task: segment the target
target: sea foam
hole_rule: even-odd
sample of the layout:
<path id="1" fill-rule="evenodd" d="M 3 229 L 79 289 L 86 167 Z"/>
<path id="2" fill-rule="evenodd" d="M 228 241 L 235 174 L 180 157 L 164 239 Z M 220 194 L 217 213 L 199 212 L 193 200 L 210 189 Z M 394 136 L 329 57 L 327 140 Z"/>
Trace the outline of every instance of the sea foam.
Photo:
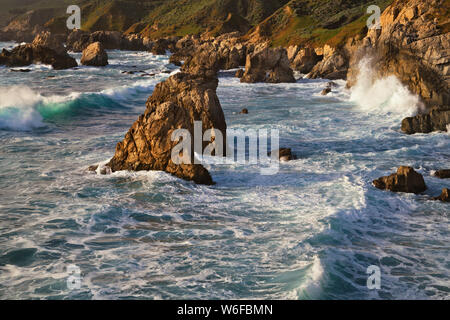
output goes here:
<path id="1" fill-rule="evenodd" d="M 374 70 L 374 62 L 370 57 L 364 57 L 359 64 L 359 73 L 356 84 L 351 90 L 350 101 L 356 103 L 361 110 L 372 113 L 389 113 L 398 114 L 404 116 L 412 116 L 420 109 L 424 107 L 418 96 L 410 92 L 407 87 L 402 84 L 394 75 L 382 78 L 376 78 Z"/>

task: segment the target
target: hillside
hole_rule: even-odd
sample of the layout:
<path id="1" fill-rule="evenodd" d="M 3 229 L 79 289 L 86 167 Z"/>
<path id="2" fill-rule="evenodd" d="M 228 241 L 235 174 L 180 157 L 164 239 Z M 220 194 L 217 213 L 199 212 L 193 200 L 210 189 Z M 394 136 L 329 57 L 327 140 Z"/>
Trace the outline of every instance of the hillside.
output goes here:
<path id="1" fill-rule="evenodd" d="M 56 33 L 68 32 L 65 26 L 66 16 L 65 9 L 69 3 L 79 4 L 82 9 L 82 29 L 90 31 L 111 30 L 129 33 L 138 33 L 149 38 L 158 38 L 175 35 L 198 34 L 206 32 L 213 36 L 238 30 L 247 37 L 257 40 L 262 38 L 271 40 L 273 45 L 310 44 L 316 46 L 327 43 L 334 45 L 341 43 L 347 38 L 365 32 L 367 17 L 366 10 L 369 5 L 378 4 L 383 11 L 393 0 L 222 0 L 116 0 L 112 1 L 100 0 L 86 0 L 82 1 L 64 0 L 0 0 L 0 5 L 4 5 L 10 19 L 14 12 L 18 20 L 21 13 L 34 8 L 55 8 L 55 15 L 45 25 Z"/>
<path id="2" fill-rule="evenodd" d="M 366 23 L 369 16 L 366 12 L 368 6 L 374 4 L 379 5 L 382 12 L 393 0 L 337 0 L 333 1 L 327 0 L 291 0 L 287 5 L 277 11 L 258 25 L 258 26 L 251 31 L 248 37 L 264 38 L 269 38 L 275 46 L 281 45 L 286 46 L 292 44 L 310 43 L 311 45 L 318 46 L 328 43 L 332 45 L 336 45 L 343 42 L 345 39 L 367 31 Z"/>

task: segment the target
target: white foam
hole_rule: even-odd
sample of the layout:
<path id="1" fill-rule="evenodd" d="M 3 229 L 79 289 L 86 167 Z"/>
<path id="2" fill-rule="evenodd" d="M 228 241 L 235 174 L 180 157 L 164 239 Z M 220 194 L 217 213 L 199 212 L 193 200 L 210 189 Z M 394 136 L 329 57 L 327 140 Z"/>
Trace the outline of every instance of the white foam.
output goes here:
<path id="1" fill-rule="evenodd" d="M 394 76 L 390 76 L 383 78 L 376 78 L 373 66 L 373 59 L 366 57 L 359 62 L 359 74 L 355 85 L 351 91 L 350 101 L 355 102 L 361 110 L 373 113 L 392 113 L 399 114 L 403 116 L 410 116 L 416 113 L 423 105 L 418 96 L 413 94 Z"/>
<path id="2" fill-rule="evenodd" d="M 37 109 L 38 105 L 43 105 L 51 103 L 59 103 L 77 98 L 81 94 L 73 93 L 67 96 L 56 96 L 45 97 L 26 86 L 10 86 L 12 87 L 0 88 L 0 128 L 14 130 L 25 131 L 45 126 L 43 122 L 43 118 Z"/>

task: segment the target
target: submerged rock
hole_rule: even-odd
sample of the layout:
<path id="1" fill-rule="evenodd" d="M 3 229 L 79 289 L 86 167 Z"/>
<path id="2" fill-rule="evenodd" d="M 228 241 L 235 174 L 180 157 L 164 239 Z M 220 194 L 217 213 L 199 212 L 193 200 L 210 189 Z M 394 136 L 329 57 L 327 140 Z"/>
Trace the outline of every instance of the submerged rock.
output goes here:
<path id="1" fill-rule="evenodd" d="M 417 115 L 418 116 L 405 118 L 402 122 L 401 130 L 406 134 L 425 133 L 429 133 L 435 131 L 447 131 L 447 128 L 450 123 L 450 107 L 445 108 L 433 108 L 429 113 Z"/>
<path id="2" fill-rule="evenodd" d="M 172 76 L 165 81 L 157 85 L 152 95 L 148 100 L 145 113 L 138 118 L 126 135 L 124 140 L 118 144 L 114 156 L 108 165 L 113 171 L 128 170 L 136 171 L 149 170 L 165 171 L 180 178 L 201 184 L 212 185 L 213 181 L 208 171 L 201 164 L 185 164 L 177 165 L 172 161 L 171 154 L 174 147 L 178 145 L 178 141 L 171 141 L 172 133 L 178 129 L 186 129 L 194 138 L 194 121 L 202 121 L 202 132 L 214 128 L 221 131 L 224 137 L 225 144 L 226 127 L 225 118 L 216 91 L 218 83 L 217 78 L 209 78 L 184 72 L 180 72 Z M 190 156 L 193 162 L 193 153 L 194 149 L 191 145 L 192 154 Z M 210 143 L 204 143 L 205 147 Z"/>
<path id="3" fill-rule="evenodd" d="M 326 88 L 322 90 L 321 95 L 325 95 L 324 96 L 331 92 L 331 90 L 332 92 L 331 87 L 326 87 Z"/>
<path id="4" fill-rule="evenodd" d="M 265 82 L 270 83 L 291 83 L 296 82 L 287 55 L 286 49 L 282 48 L 277 48 L 275 49 L 266 47 L 257 50 L 251 54 L 247 55 L 247 59 L 245 68 L 245 72 L 240 82 L 249 83 Z"/>
<path id="5" fill-rule="evenodd" d="M 296 159 L 295 155 L 293 155 L 291 148 L 280 148 L 279 150 L 273 151 L 277 156 L 278 159 L 283 162 L 287 162 Z M 269 157 L 271 154 L 273 153 L 269 153 Z"/>
<path id="6" fill-rule="evenodd" d="M 376 188 L 384 190 L 389 190 L 394 192 L 416 193 L 416 194 L 424 192 L 427 188 L 423 176 L 415 171 L 412 167 L 407 167 L 403 166 L 398 169 L 397 173 L 374 180 L 373 183 Z"/>
<path id="7" fill-rule="evenodd" d="M 21 45 L 14 48 L 10 51 L 3 49 L 0 55 L 0 65 L 6 65 L 10 67 L 16 67 L 27 66 L 33 64 L 44 64 L 51 65 L 56 70 L 72 68 L 77 66 L 77 61 L 66 53 L 60 54 L 49 48 L 41 45 L 25 44 L 26 45 Z"/>
<path id="8" fill-rule="evenodd" d="M 248 109 L 245 108 L 241 110 L 240 114 L 248 114 L 248 112 L 249 114 Z"/>
<path id="9" fill-rule="evenodd" d="M 433 198 L 433 200 L 445 202 L 450 202 L 450 190 L 448 188 L 444 188 L 442 191 L 441 195 L 437 197 Z"/>
<path id="10" fill-rule="evenodd" d="M 106 51 L 104 50 L 103 46 L 100 42 L 97 42 L 90 44 L 87 48 L 83 50 L 81 61 L 81 64 L 88 66 L 104 66 L 108 65 L 108 57 Z"/>
<path id="11" fill-rule="evenodd" d="M 446 179 L 450 178 L 450 169 L 442 169 L 444 170 L 439 170 L 434 173 L 434 177 L 435 176 L 441 179 Z"/>

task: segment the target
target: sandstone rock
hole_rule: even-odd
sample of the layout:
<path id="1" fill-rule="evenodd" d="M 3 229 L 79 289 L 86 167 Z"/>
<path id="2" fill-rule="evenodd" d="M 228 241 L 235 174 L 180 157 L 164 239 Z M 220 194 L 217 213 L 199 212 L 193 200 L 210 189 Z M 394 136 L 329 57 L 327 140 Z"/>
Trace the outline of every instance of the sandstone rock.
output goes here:
<path id="1" fill-rule="evenodd" d="M 325 96 L 326 95 L 332 91 L 331 88 L 332 87 L 328 87 L 324 89 L 323 89 L 321 93 L 321 95 Z"/>
<path id="2" fill-rule="evenodd" d="M 63 55 L 67 52 L 63 44 L 64 40 L 61 36 L 57 36 L 47 31 L 44 31 L 37 35 L 34 39 L 32 43 L 34 45 L 40 45 L 51 49 L 58 53 L 58 54 Z"/>
<path id="3" fill-rule="evenodd" d="M 124 140 L 117 145 L 116 152 L 113 158 L 108 165 L 113 171 L 126 170 L 161 170 L 186 180 L 191 180 L 197 183 L 209 185 L 213 184 L 211 176 L 203 166 L 198 164 L 187 164 L 177 165 L 172 162 L 171 155 L 172 150 L 179 142 L 171 142 L 171 135 L 175 129 L 187 129 L 193 137 L 194 121 L 202 121 L 203 131 L 214 128 L 223 132 L 225 142 L 226 130 L 225 118 L 216 93 L 218 82 L 217 78 L 206 78 L 198 75 L 181 72 L 172 76 L 165 81 L 157 85 L 152 95 L 148 100 L 146 110 L 133 125 L 126 135 Z"/>
<path id="4" fill-rule="evenodd" d="M 237 78 L 242 78 L 244 74 L 245 73 L 243 69 L 238 69 L 240 70 L 236 71 L 235 76 Z"/>
<path id="5" fill-rule="evenodd" d="M 165 39 L 158 39 L 154 44 L 151 50 L 152 53 L 156 55 L 165 55 L 167 50 L 169 49 L 169 42 Z"/>
<path id="6" fill-rule="evenodd" d="M 424 180 L 422 175 L 418 173 L 411 167 L 405 167 L 403 166 L 398 169 L 397 173 L 390 175 L 391 176 L 382 177 L 372 182 L 377 189 L 388 190 L 395 192 L 416 193 L 416 194 L 424 192 L 427 188 Z"/>
<path id="7" fill-rule="evenodd" d="M 245 72 L 241 80 L 241 82 L 249 83 L 264 82 L 270 83 L 295 82 L 292 69 L 291 70 L 286 50 L 283 48 L 274 48 L 264 47 L 248 55 L 245 68 Z"/>
<path id="8" fill-rule="evenodd" d="M 437 197 L 433 198 L 433 200 L 445 202 L 450 202 L 450 190 L 448 188 L 444 188 L 442 191 L 441 195 Z"/>
<path id="9" fill-rule="evenodd" d="M 302 48 L 304 49 L 300 49 L 291 63 L 292 68 L 304 74 L 308 74 L 316 65 L 321 59 L 322 57 L 318 56 L 313 48 Z"/>
<path id="10" fill-rule="evenodd" d="M 324 53 L 323 60 L 314 65 L 309 75 L 310 78 L 321 78 L 333 80 L 344 79 L 344 81 L 347 77 L 349 63 L 349 56 L 348 49 L 344 48 L 334 48 L 328 45 L 324 46 Z M 317 59 L 320 59 L 319 56 L 316 55 Z"/>
<path id="11" fill-rule="evenodd" d="M 364 45 L 361 47 L 361 51 L 377 58 L 373 63 L 378 77 L 394 75 L 412 91 L 420 96 L 429 109 L 435 106 L 450 106 L 450 100 L 450 35 L 444 25 L 439 25 L 435 20 L 448 21 L 444 13 L 450 11 L 450 2 L 443 0 L 424 1 L 418 0 L 395 0 L 381 15 L 382 30 L 370 32 L 363 41 Z M 351 63 L 349 73 L 350 87 L 353 83 L 358 70 L 358 63 Z"/>
<path id="12" fill-rule="evenodd" d="M 83 50 L 83 52 L 81 60 L 81 64 L 88 66 L 104 66 L 108 65 L 108 57 L 106 52 L 103 46 L 100 42 L 97 42 L 90 44 L 87 48 Z"/>
<path id="13" fill-rule="evenodd" d="M 90 34 L 88 32 L 76 29 L 75 28 L 68 36 L 66 42 L 66 49 L 74 52 L 81 52 L 90 44 L 89 39 Z"/>
<path id="14" fill-rule="evenodd" d="M 450 179 L 450 169 L 442 169 L 444 170 L 439 170 L 434 173 L 434 177 L 435 176 L 441 179 Z"/>
<path id="15" fill-rule="evenodd" d="M 56 70 L 72 68 L 77 66 L 76 60 L 69 56 L 67 53 L 59 54 L 55 51 L 41 45 L 25 44 L 14 48 L 10 51 L 4 49 L 0 55 L 0 65 L 6 65 L 12 67 L 16 67 L 27 66 L 33 64 L 47 64 L 52 66 Z"/>
<path id="16" fill-rule="evenodd" d="M 401 130 L 406 134 L 425 133 L 429 133 L 435 131 L 447 131 L 448 126 L 450 123 L 450 107 L 445 108 L 441 108 L 437 107 L 432 109 L 431 111 L 425 114 L 420 114 L 414 117 L 405 118 L 402 122 Z"/>

